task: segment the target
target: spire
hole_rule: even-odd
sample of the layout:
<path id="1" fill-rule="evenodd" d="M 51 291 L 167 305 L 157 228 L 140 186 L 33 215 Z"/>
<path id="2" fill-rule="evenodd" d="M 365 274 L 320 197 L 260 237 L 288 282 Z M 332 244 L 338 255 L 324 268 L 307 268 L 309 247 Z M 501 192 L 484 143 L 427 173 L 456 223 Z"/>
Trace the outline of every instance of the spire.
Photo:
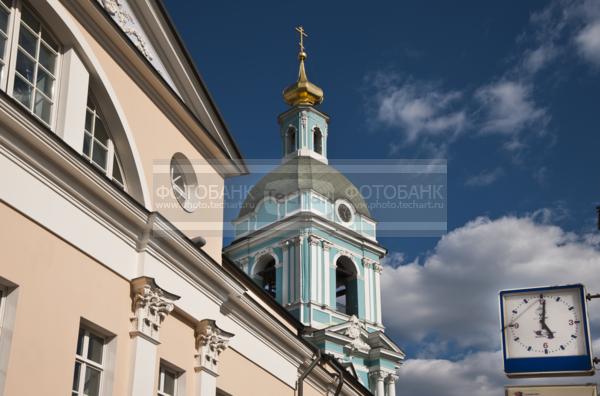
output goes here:
<path id="1" fill-rule="evenodd" d="M 297 82 L 287 87 L 283 92 L 284 99 L 290 106 L 303 105 L 319 105 L 323 100 L 323 92 L 321 88 L 308 81 L 306 74 L 304 62 L 307 57 L 304 46 L 304 37 L 308 37 L 301 25 L 295 29 L 300 34 L 300 43 L 299 41 L 300 50 L 298 56 L 299 62 L 299 70 Z"/>

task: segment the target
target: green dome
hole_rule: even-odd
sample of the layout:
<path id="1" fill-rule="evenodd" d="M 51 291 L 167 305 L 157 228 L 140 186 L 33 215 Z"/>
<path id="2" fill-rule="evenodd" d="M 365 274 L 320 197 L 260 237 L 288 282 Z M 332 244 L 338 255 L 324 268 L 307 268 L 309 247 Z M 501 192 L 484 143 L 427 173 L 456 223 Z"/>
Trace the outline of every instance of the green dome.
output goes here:
<path id="1" fill-rule="evenodd" d="M 349 201 L 354 207 L 357 213 L 371 218 L 368 206 L 357 188 L 342 174 L 334 168 L 311 157 L 295 157 L 284 163 L 261 179 L 251 190 L 245 200 L 239 214 L 242 217 L 254 211 L 261 200 L 268 196 L 279 198 L 301 190 L 312 190 L 322 195 L 332 202 L 342 199 Z"/>

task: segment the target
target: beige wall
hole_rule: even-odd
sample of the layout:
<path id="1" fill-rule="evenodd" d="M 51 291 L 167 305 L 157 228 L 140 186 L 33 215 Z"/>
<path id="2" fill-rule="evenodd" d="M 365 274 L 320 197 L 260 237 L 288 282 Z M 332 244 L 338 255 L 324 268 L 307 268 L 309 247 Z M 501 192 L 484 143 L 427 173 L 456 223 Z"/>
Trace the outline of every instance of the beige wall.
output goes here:
<path id="1" fill-rule="evenodd" d="M 247 359 L 230 347 L 222 353 L 219 363 L 219 376 L 217 380 L 217 386 L 224 391 L 236 396 L 239 395 L 256 395 L 267 396 L 294 395 L 294 390 L 282 382 L 273 377 L 267 372 Z"/>
<path id="2" fill-rule="evenodd" d="M 0 216 L 4 225 L 0 231 L 0 248 L 2 255 L 0 266 L 0 275 L 19 286 L 17 310 L 13 334 L 5 394 L 18 396 L 57 395 L 68 395 L 72 386 L 76 343 L 81 316 L 117 335 L 117 349 L 115 367 L 114 395 L 126 395 L 127 389 L 129 347 L 122 346 L 129 341 L 129 322 L 131 303 L 129 282 L 119 277 L 76 249 L 5 205 L 0 203 Z"/>
<path id="3" fill-rule="evenodd" d="M 195 339 L 193 327 L 183 321 L 175 314 L 171 314 L 163 323 L 161 327 L 160 334 L 161 343 L 158 348 L 158 359 L 155 378 L 158 379 L 159 369 L 159 362 L 162 359 L 181 370 L 185 372 L 184 380 L 187 395 L 192 395 L 194 387 L 194 369 Z"/>
<path id="4" fill-rule="evenodd" d="M 76 23 L 83 34 L 82 38 L 89 44 L 107 76 L 122 108 L 141 159 L 141 165 L 146 178 L 142 183 L 146 183 L 153 203 L 153 209 L 160 212 L 190 237 L 203 236 L 207 241 L 205 249 L 217 262 L 221 262 L 222 234 L 223 219 L 222 194 L 219 199 L 208 199 L 202 200 L 208 207 L 202 207 L 191 213 L 185 212 L 174 198 L 170 199 L 167 208 L 157 208 L 157 189 L 154 185 L 157 163 L 162 164 L 162 172 L 167 177 L 160 180 L 169 180 L 168 166 L 174 153 L 181 152 L 195 165 L 199 184 L 213 187 L 222 192 L 224 179 L 208 164 L 205 159 L 121 67 L 111 55 L 107 53 L 87 30 L 82 25 Z M 202 230 L 210 224 L 211 231 Z"/>

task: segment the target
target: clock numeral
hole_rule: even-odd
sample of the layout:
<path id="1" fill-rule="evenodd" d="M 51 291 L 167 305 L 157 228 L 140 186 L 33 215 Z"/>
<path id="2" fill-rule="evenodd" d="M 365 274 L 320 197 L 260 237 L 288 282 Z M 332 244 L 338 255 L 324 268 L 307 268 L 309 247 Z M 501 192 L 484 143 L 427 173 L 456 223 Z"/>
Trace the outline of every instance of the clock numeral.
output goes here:
<path id="1" fill-rule="evenodd" d="M 548 343 L 543 343 L 543 348 L 546 349 L 548 348 Z"/>
<path id="2" fill-rule="evenodd" d="M 569 325 L 572 325 L 570 326 L 574 325 L 574 322 L 571 318 L 569 321 Z"/>

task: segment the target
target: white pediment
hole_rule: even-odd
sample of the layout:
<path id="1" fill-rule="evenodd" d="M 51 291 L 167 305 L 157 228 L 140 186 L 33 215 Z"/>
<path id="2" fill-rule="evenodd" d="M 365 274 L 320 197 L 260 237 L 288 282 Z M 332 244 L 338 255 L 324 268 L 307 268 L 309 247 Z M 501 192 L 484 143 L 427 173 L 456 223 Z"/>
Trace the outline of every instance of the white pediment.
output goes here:
<path id="1" fill-rule="evenodd" d="M 168 73 L 165 65 L 160 58 L 157 51 L 152 42 L 149 35 L 145 32 L 139 19 L 128 0 L 96 0 L 106 11 L 142 54 L 152 65 L 156 70 L 175 91 L 178 92 L 174 82 Z"/>

